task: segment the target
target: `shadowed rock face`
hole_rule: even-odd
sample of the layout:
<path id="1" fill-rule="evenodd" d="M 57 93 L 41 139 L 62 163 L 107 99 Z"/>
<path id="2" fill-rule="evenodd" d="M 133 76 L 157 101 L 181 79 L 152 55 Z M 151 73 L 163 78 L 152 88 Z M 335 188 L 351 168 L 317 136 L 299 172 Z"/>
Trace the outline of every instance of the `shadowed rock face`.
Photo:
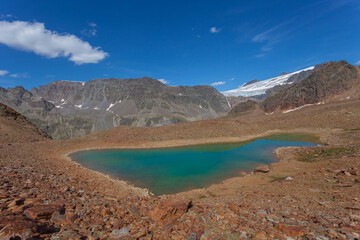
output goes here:
<path id="1" fill-rule="evenodd" d="M 188 121 L 198 120 L 217 117 L 226 113 L 229 109 L 226 98 L 215 89 L 209 86 L 199 86 L 189 87 L 185 86 L 175 87 L 165 85 L 157 80 L 149 78 L 129 79 L 112 79 L 98 79 L 82 82 L 56 81 L 38 88 L 33 88 L 31 92 L 21 87 L 5 89 L 0 88 L 0 101 L 12 107 L 29 118 L 36 125 L 50 134 L 53 138 L 60 139 L 69 138 L 84 135 L 94 131 L 107 129 L 121 125 L 144 126 L 156 126 Z"/>
<path id="2" fill-rule="evenodd" d="M 247 86 L 253 84 L 254 83 L 261 82 L 259 80 L 255 79 L 256 80 L 252 80 L 244 84 L 243 86 Z"/>
<path id="3" fill-rule="evenodd" d="M 286 89 L 284 89 L 268 97 L 267 99 L 260 103 L 260 107 L 266 112 L 272 112 L 278 108 L 282 110 L 294 108 L 302 106 L 306 104 L 312 104 L 320 102 L 325 99 L 344 92 L 355 86 L 357 77 L 357 68 L 344 61 L 338 62 L 329 62 L 322 65 L 309 76 L 300 82 Z"/>
<path id="4" fill-rule="evenodd" d="M 257 102 L 256 102 L 252 100 L 247 100 L 246 102 L 240 103 L 235 106 L 235 107 L 230 110 L 229 115 L 235 114 L 239 114 L 255 110 L 256 108 Z"/>

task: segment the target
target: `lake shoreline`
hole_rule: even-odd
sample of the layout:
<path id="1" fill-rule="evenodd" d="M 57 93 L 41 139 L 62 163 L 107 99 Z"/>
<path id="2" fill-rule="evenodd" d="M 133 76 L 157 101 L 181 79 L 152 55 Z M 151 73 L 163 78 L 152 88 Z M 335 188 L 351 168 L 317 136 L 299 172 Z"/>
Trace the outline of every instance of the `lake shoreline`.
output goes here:
<path id="1" fill-rule="evenodd" d="M 360 225 L 354 217 L 360 208 L 359 194 L 360 188 L 359 159 L 360 158 L 359 102 L 331 105 L 321 105 L 284 115 L 280 113 L 269 116 L 247 116 L 230 120 L 209 120 L 158 127 L 120 127 L 69 140 L 32 139 L 33 131 L 23 131 L 18 135 L 12 136 L 13 142 L 0 145 L 0 160 L 3 185 L 0 190 L 1 206 L 6 208 L 1 212 L 9 217 L 8 223 L 15 227 L 22 226 L 21 223 L 39 224 L 37 220 L 29 220 L 24 214 L 52 208 L 55 212 L 52 218 L 42 221 L 61 230 L 52 234 L 65 240 L 68 233 L 79 238 L 86 236 L 107 239 L 111 234 L 124 228 L 128 230 L 129 239 L 145 238 L 164 239 L 178 239 L 187 238 L 194 232 L 207 236 L 207 239 L 215 239 L 222 236 L 226 239 L 247 239 L 256 237 L 281 239 L 286 236 L 295 239 L 312 239 L 320 236 L 344 238 L 345 234 L 357 234 Z M 237 140 L 245 140 L 266 133 L 307 133 L 320 135 L 324 145 L 313 148 L 279 148 L 274 151 L 280 161 L 269 165 L 270 172 L 248 174 L 244 177 L 230 178 L 219 184 L 206 188 L 169 195 L 153 196 L 143 189 L 132 187 L 127 183 L 85 168 L 66 158 L 66 153 L 87 149 L 129 147 L 129 148 L 189 145 L 201 143 L 226 142 Z M 299 156 L 309 156 L 311 161 L 305 162 L 299 160 Z M 331 232 L 335 227 L 340 228 L 340 232 Z M 59 208 L 63 209 L 60 215 L 56 212 Z"/>
<path id="2" fill-rule="evenodd" d="M 204 145 L 211 144 L 223 144 L 238 143 L 250 141 L 254 141 L 261 138 L 281 134 L 301 134 L 315 136 L 322 142 L 322 137 L 326 136 L 329 132 L 329 130 L 321 129 L 316 131 L 307 129 L 295 129 L 290 131 L 282 130 L 271 130 L 260 134 L 237 137 L 207 138 L 165 141 L 159 142 L 148 142 L 137 144 L 136 146 L 124 144 L 117 146 L 107 146 L 107 144 L 95 147 L 77 147 L 60 155 L 62 159 L 70 162 L 87 171 L 93 172 L 99 175 L 116 182 L 123 187 L 142 196 L 158 196 L 150 191 L 150 189 L 137 187 L 129 181 L 119 178 L 115 178 L 105 173 L 89 169 L 76 162 L 71 159 L 70 155 L 75 152 L 93 150 L 130 149 L 128 150 L 137 149 L 161 149 L 183 147 Z M 207 187 L 198 189 L 194 189 L 182 192 L 171 194 L 165 194 L 159 196 L 170 196 L 187 195 L 190 193 L 202 191 L 219 187 L 220 186 L 227 186 L 229 182 L 233 182 L 236 181 L 241 183 L 246 177 L 253 176 L 252 172 L 234 177 L 227 178 L 220 183 L 211 184 Z M 285 166 L 287 162 L 282 162 L 280 158 L 279 161 L 274 162 Z M 276 155 L 277 148 L 274 152 L 276 159 Z M 293 166 L 289 166 L 289 168 L 293 168 Z M 293 148 L 292 146 L 287 148 Z M 270 166 L 274 164 L 272 162 Z"/>
<path id="3" fill-rule="evenodd" d="M 175 194 L 201 188 L 207 188 L 214 184 L 218 184 L 230 178 L 239 177 L 239 172 L 244 172 L 249 173 L 260 165 L 267 165 L 278 161 L 274 150 L 281 147 L 314 147 L 318 145 L 320 141 L 319 137 L 307 134 L 298 134 L 277 134 L 242 142 L 232 143 L 224 143 L 184 146 L 179 147 L 126 149 L 128 148 L 106 149 L 99 149 L 75 152 L 69 155 L 71 159 L 86 168 L 106 174 L 113 178 L 121 179 L 128 182 L 137 187 L 148 189 L 157 196 Z"/>

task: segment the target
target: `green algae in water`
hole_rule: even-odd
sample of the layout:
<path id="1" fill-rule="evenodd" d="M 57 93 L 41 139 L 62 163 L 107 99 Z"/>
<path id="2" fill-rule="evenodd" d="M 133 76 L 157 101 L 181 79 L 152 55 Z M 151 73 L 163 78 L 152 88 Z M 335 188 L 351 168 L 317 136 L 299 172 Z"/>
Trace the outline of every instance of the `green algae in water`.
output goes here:
<path id="1" fill-rule="evenodd" d="M 238 176 L 241 171 L 249 172 L 259 164 L 269 164 L 276 161 L 273 152 L 275 148 L 291 146 L 316 146 L 317 139 L 298 135 L 290 134 L 292 135 L 278 135 L 241 143 L 215 144 L 183 147 L 154 149 L 125 149 L 97 150 L 83 151 L 71 154 L 71 158 L 85 167 L 108 174 L 113 177 L 129 181 L 136 186 L 149 189 L 153 193 L 158 195 L 175 193 L 193 189 L 206 187 L 215 183 L 219 183 L 228 178 Z M 309 142 L 303 141 L 303 139 L 309 140 Z"/>

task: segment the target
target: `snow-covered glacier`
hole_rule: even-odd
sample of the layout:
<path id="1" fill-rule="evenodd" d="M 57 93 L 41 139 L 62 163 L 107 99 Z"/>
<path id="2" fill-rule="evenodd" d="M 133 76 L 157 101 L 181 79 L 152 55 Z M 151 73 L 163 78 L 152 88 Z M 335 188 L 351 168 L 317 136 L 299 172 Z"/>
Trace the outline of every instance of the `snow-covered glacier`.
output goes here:
<path id="1" fill-rule="evenodd" d="M 300 73 L 304 71 L 309 71 L 314 69 L 316 67 L 312 66 L 311 67 L 287 74 L 261 81 L 246 85 L 245 84 L 236 89 L 226 91 L 222 92 L 223 95 L 228 96 L 240 96 L 249 97 L 258 95 L 265 94 L 267 90 L 279 85 L 288 84 L 292 84 L 292 82 L 287 82 L 290 77 L 296 74 Z"/>

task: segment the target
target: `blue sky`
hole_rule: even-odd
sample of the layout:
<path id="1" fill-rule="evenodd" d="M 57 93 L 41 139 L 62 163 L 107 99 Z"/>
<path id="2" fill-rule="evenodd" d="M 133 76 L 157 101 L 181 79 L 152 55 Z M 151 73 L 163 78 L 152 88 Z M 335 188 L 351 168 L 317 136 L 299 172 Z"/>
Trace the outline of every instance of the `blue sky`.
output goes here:
<path id="1" fill-rule="evenodd" d="M 146 0 L 100 1 L 67 1 L 13 0 L 0 2 L 0 86 L 5 87 L 23 86 L 29 89 L 57 80 L 87 81 L 98 78 L 136 78 L 146 76 L 167 81 L 169 85 L 209 85 L 215 83 L 215 87 L 220 91 L 234 89 L 246 82 L 255 79 L 262 80 L 279 75 L 283 72 L 290 72 L 327 61 L 346 60 L 352 64 L 360 64 L 360 0 L 335 0 L 303 1 L 288 0 L 240 1 L 183 0 L 151 1 Z"/>

